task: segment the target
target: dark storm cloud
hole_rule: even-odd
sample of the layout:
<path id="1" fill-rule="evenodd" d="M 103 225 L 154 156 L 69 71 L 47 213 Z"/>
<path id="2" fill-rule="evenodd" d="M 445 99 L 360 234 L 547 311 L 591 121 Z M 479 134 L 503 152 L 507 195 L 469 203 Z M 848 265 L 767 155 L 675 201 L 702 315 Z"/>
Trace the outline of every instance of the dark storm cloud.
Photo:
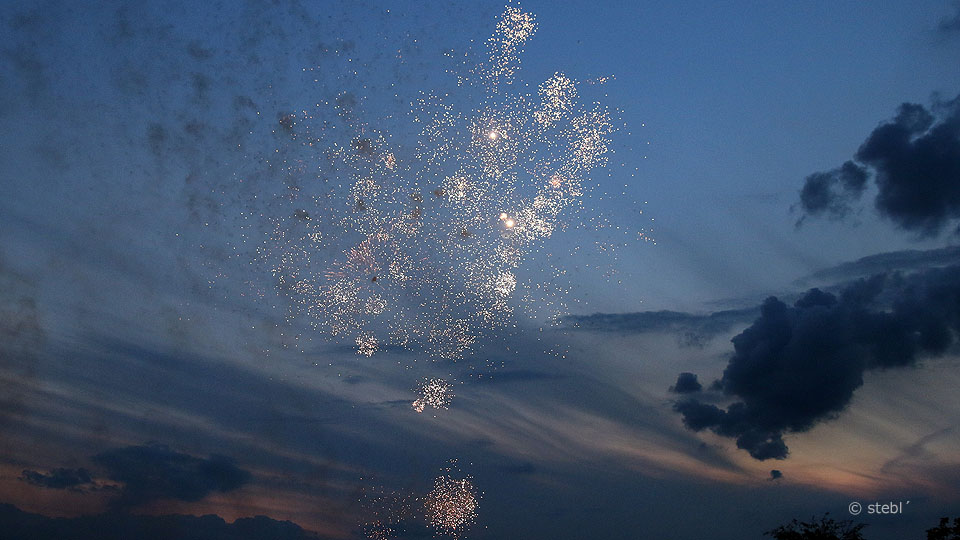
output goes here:
<path id="1" fill-rule="evenodd" d="M 670 389 L 672 392 L 681 394 L 686 393 L 694 393 L 702 390 L 702 386 L 698 379 L 696 374 L 687 372 L 684 372 L 679 374 L 677 381 Z"/>
<path id="2" fill-rule="evenodd" d="M 960 216 L 960 95 L 950 102 L 940 105 L 944 117 L 934 126 L 934 116 L 920 105 L 902 104 L 895 120 L 877 128 L 857 152 L 856 159 L 874 169 L 879 190 L 875 203 L 878 209 L 905 229 L 915 230 L 925 234 L 933 234 L 940 231 L 947 221 Z"/>
<path id="3" fill-rule="evenodd" d="M 29 470 L 23 470 L 20 480 L 34 486 L 55 489 L 75 489 L 81 486 L 87 485 L 93 483 L 89 471 L 83 468 L 74 469 L 66 468 L 58 468 L 52 470 L 48 473 L 41 473 L 37 471 Z"/>
<path id="4" fill-rule="evenodd" d="M 852 203 L 860 197 L 865 189 L 868 176 L 866 169 L 848 160 L 839 168 L 826 172 L 815 173 L 807 177 L 800 194 L 801 204 L 805 211 L 811 215 L 825 215 L 836 218 L 844 218 L 852 209 Z"/>
<path id="5" fill-rule="evenodd" d="M 319 536 L 288 521 L 278 521 L 262 516 L 238 519 L 230 525 L 217 515 L 206 515 L 201 517 L 182 515 L 148 516 L 116 513 L 70 518 L 52 518 L 41 515 L 24 512 L 9 504 L 0 504 L 0 530 L 4 530 L 3 537 L 9 540 L 58 540 L 67 538 L 75 540 L 118 540 L 132 538 L 144 540 L 178 539 L 183 540 L 322 540 Z"/>
<path id="6" fill-rule="evenodd" d="M 821 422 L 835 417 L 847 407 L 855 390 L 862 385 L 865 370 L 913 366 L 921 357 L 945 354 L 955 343 L 960 326 L 960 265 L 907 275 L 882 274 L 855 282 L 836 295 L 812 288 L 791 306 L 774 297 L 768 298 L 761 307 L 761 315 L 751 326 L 733 338 L 734 352 L 715 388 L 736 400 L 725 409 L 696 398 L 688 398 L 674 404 L 674 409 L 681 414 L 686 427 L 695 431 L 710 429 L 720 435 L 736 439 L 737 446 L 757 459 L 785 459 L 789 451 L 782 437 L 787 432 L 804 432 Z"/>
<path id="7" fill-rule="evenodd" d="M 770 480 L 776 480 L 780 479 L 784 476 L 783 475 L 782 471 L 775 469 L 774 469 L 770 471 Z"/>
<path id="8" fill-rule="evenodd" d="M 922 105 L 907 103 L 901 105 L 895 118 L 876 127 L 860 147 L 854 157 L 856 163 L 849 161 L 840 168 L 832 171 L 809 175 L 800 193 L 800 203 L 804 214 L 798 224 L 808 215 L 840 218 L 846 215 L 863 192 L 866 170 L 871 170 L 878 190 L 874 204 L 879 213 L 903 229 L 927 236 L 937 235 L 952 221 L 960 217 L 960 95 L 950 101 L 938 102 L 929 110 Z"/>
<path id="9" fill-rule="evenodd" d="M 251 477 L 250 473 L 239 468 L 229 458 L 214 455 L 207 459 L 197 457 L 175 451 L 160 443 L 141 446 L 132 446 L 110 450 L 97 455 L 92 458 L 95 463 L 108 471 L 108 477 L 124 484 L 116 504 L 124 508 L 164 498 L 170 498 L 185 501 L 199 501 L 213 491 L 226 492 L 238 489 L 247 483 Z"/>

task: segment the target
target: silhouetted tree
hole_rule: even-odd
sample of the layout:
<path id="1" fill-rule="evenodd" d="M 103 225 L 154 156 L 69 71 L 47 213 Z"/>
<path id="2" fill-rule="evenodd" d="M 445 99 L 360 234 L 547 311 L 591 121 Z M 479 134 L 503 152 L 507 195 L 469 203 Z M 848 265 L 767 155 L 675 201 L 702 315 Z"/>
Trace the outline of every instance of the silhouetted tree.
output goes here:
<path id="1" fill-rule="evenodd" d="M 951 527 L 949 518 L 943 517 L 940 521 L 939 526 L 927 530 L 927 540 L 960 540 L 960 518 L 955 518 Z"/>
<path id="2" fill-rule="evenodd" d="M 765 532 L 764 535 L 770 536 L 776 540 L 864 540 L 861 530 L 867 525 L 844 520 L 838 521 L 828 517 L 829 513 L 818 520 L 812 520 L 808 522 L 799 521 L 795 519 L 790 523 Z"/>

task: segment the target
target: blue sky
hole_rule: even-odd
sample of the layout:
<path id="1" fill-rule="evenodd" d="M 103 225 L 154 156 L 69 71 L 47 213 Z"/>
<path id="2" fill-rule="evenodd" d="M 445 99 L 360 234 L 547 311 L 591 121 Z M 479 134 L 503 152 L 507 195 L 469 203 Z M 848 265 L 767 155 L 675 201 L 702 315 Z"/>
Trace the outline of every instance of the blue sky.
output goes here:
<path id="1" fill-rule="evenodd" d="M 853 350 L 831 341 L 820 353 L 830 389 L 848 355 L 865 354 L 836 402 L 787 419 L 758 421 L 766 436 L 786 437 L 787 459 L 754 459 L 721 419 L 692 430 L 692 415 L 675 408 L 687 397 L 668 390 L 681 372 L 696 373 L 704 387 L 696 402 L 729 413 L 731 402 L 792 412 L 803 392 L 778 400 L 739 389 L 736 369 L 748 346 L 729 342 L 748 327 L 763 335 L 763 298 L 776 294 L 797 321 L 826 309 L 829 324 L 899 319 L 907 336 L 931 334 L 914 313 L 952 314 L 939 298 L 952 293 L 955 234 L 955 119 L 960 85 L 958 6 L 951 2 L 853 3 L 528 3 L 518 7 L 536 16 L 537 33 L 525 43 L 515 89 L 530 93 L 558 70 L 577 81 L 583 102 L 599 101 L 616 113 L 608 165 L 591 171 L 580 206 L 516 268 L 518 290 L 501 324 L 482 330 L 462 359 L 431 355 L 416 343 L 358 356 L 352 336 L 333 336 L 297 310 L 271 267 L 291 245 L 320 259 L 336 256 L 354 230 L 317 225 L 330 245 L 297 244 L 292 210 L 304 208 L 321 224 L 326 206 L 306 206 L 316 163 L 329 185 L 350 183 L 344 174 L 322 168 L 329 154 L 300 144 L 310 129 L 328 144 L 384 132 L 402 159 L 416 137 L 410 103 L 426 92 L 459 94 L 456 76 L 478 61 L 505 7 L 497 3 L 331 2 L 101 3 L 36 2 L 0 7 L 0 90 L 0 329 L 4 335 L 0 419 L 0 501 L 46 516 L 74 516 L 118 508 L 134 514 L 217 514 L 227 519 L 266 514 L 333 538 L 364 538 L 377 489 L 417 505 L 451 458 L 482 492 L 477 521 L 465 537 L 581 538 L 650 536 L 743 538 L 787 521 L 825 512 L 844 517 L 849 500 L 913 500 L 907 516 L 870 518 L 869 539 L 918 535 L 957 504 L 956 349 L 919 343 L 892 361 L 880 354 L 877 333 L 852 331 Z M 921 105 L 933 120 L 909 144 L 947 125 L 943 164 L 905 189 L 943 193 L 947 224 L 931 233 L 912 228 L 873 201 L 899 182 L 892 157 L 871 161 L 857 150 L 907 102 Z M 829 196 L 851 208 L 834 215 L 800 203 L 805 180 L 854 159 L 871 175 L 862 192 L 843 192 L 838 175 Z M 143 485 L 136 459 L 160 468 L 227 466 L 236 467 L 189 488 Z M 409 407 L 424 376 L 451 380 L 456 395 L 449 409 L 417 414 Z M 897 269 L 868 308 L 851 302 L 851 280 Z M 812 285 L 837 295 L 833 299 L 793 304 Z M 402 537 L 417 538 L 431 531 L 407 514 Z M 67 488 L 53 481 L 58 469 L 88 472 Z M 769 359 L 786 377 L 799 376 L 786 353 Z M 561 326 L 550 325 L 557 305 L 566 306 Z M 545 297 L 522 303 L 522 288 Z"/>

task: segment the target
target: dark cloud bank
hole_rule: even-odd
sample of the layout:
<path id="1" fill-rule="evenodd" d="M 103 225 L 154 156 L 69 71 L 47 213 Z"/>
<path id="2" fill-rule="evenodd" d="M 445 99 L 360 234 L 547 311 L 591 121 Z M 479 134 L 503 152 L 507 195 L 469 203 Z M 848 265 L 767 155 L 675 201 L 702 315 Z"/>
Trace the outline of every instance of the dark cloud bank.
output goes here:
<path id="1" fill-rule="evenodd" d="M 698 314 L 665 310 L 628 313 L 597 313 L 589 315 L 572 315 L 564 317 L 561 321 L 562 327 L 569 329 L 603 332 L 638 333 L 657 332 L 671 332 L 680 336 L 680 344 L 686 346 L 700 346 L 713 337 L 728 332 L 734 327 L 749 321 L 757 315 L 759 311 L 754 307 L 746 309 L 723 310 L 707 314 Z"/>
<path id="2" fill-rule="evenodd" d="M 798 286 L 813 282 L 840 282 L 895 270 L 902 270 L 906 271 L 960 264 L 960 246 L 948 246 L 948 247 L 926 250 L 903 250 L 872 255 L 825 269 L 819 270 L 797 281 Z"/>
<path id="3" fill-rule="evenodd" d="M 804 214 L 798 225 L 809 215 L 842 219 L 854 210 L 854 205 L 864 194 L 868 179 L 871 175 L 877 187 L 874 205 L 879 213 L 903 229 L 924 236 L 937 235 L 960 216 L 960 95 L 949 101 L 936 101 L 930 109 L 918 104 L 905 103 L 900 106 L 894 119 L 883 123 L 872 131 L 855 154 L 854 159 L 831 171 L 815 173 L 807 177 L 800 193 L 800 205 Z"/>
<path id="4" fill-rule="evenodd" d="M 141 446 L 133 446 L 106 451 L 93 457 L 93 462 L 107 470 L 110 479 L 123 483 L 123 488 L 114 504 L 119 507 L 130 507 L 159 499 L 168 498 L 191 502 L 200 500 L 213 491 L 226 492 L 240 488 L 250 480 L 250 473 L 237 467 L 229 458 L 215 455 L 205 459 L 174 451 L 160 443 Z"/>
<path id="5" fill-rule="evenodd" d="M 118 496 L 112 503 L 115 508 L 128 508 L 160 499 L 172 499 L 190 502 L 199 501 L 214 491 L 226 492 L 238 489 L 250 481 L 251 474 L 235 465 L 230 458 L 213 454 L 210 458 L 202 458 L 175 451 L 163 444 L 152 443 L 146 445 L 115 448 L 93 456 L 91 460 L 105 471 L 106 476 L 111 480 L 119 482 L 121 486 L 110 485 L 102 486 L 97 484 L 87 469 L 56 468 L 46 473 L 30 470 L 23 470 L 20 480 L 34 486 L 52 489 L 69 489 L 77 491 L 104 489 L 118 490 Z"/>
<path id="6" fill-rule="evenodd" d="M 176 515 L 156 516 L 132 515 L 114 512 L 95 516 L 86 516 L 74 518 L 53 518 L 24 512 L 9 504 L 0 504 L 0 536 L 8 540 L 167 540 L 171 539 L 186 540 L 322 540 L 319 536 L 288 521 L 278 521 L 262 516 L 250 518 L 241 518 L 230 524 L 215 515 L 198 516 Z"/>
<path id="7" fill-rule="evenodd" d="M 190 502 L 200 500 L 213 492 L 226 492 L 238 489 L 250 480 L 251 474 L 235 465 L 229 458 L 216 455 L 203 458 L 175 451 L 163 444 L 151 444 L 112 449 L 93 456 L 90 460 L 105 472 L 107 477 L 121 485 L 102 485 L 95 481 L 92 473 L 86 468 L 55 468 L 46 473 L 25 469 L 19 480 L 34 486 L 50 489 L 64 489 L 82 493 L 101 490 L 116 491 L 108 512 L 102 515 L 73 518 L 53 518 L 24 512 L 11 505 L 0 505 L 0 537 L 14 539 L 170 539 L 245 539 L 249 538 L 278 539 L 318 539 L 316 535 L 292 523 L 273 520 L 263 516 L 239 519 L 230 525 L 220 517 L 211 515 L 200 517 L 179 515 L 157 516 L 134 515 L 129 512 L 133 507 L 161 499 L 171 499 Z"/>
<path id="8" fill-rule="evenodd" d="M 955 345 L 960 325 L 960 265 L 908 274 L 897 273 L 881 274 L 854 282 L 835 295 L 816 289 L 809 290 L 791 306 L 772 296 L 760 307 L 760 316 L 751 326 L 733 338 L 734 352 L 721 378 L 715 381 L 708 392 L 719 392 L 735 401 L 724 409 L 708 402 L 717 397 L 696 392 L 673 405 L 687 427 L 695 431 L 709 429 L 720 435 L 736 439 L 737 445 L 758 460 L 787 458 L 788 449 L 782 437 L 786 433 L 807 431 L 818 423 L 834 418 L 847 407 L 855 390 L 863 384 L 863 373 L 868 370 L 899 368 L 915 365 L 920 358 L 945 354 Z M 691 374 L 682 374 L 673 388 L 693 389 Z"/>
<path id="9" fill-rule="evenodd" d="M 53 489 L 59 489 L 82 490 L 83 487 L 94 483 L 89 472 L 83 468 L 74 469 L 64 468 L 56 468 L 47 473 L 43 473 L 31 470 L 23 470 L 20 480 L 34 486 Z"/>

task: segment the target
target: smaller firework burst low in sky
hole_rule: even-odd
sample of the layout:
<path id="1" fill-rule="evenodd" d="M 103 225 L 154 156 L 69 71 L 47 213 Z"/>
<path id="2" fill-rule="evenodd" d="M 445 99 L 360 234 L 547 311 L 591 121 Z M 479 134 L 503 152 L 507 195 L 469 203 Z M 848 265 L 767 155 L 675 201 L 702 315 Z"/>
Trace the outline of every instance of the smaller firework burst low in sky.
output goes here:
<path id="1" fill-rule="evenodd" d="M 433 490 L 424 498 L 427 522 L 435 531 L 437 535 L 446 534 L 459 539 L 476 521 L 479 496 L 470 476 L 459 478 L 454 476 L 455 462 L 450 466 L 446 469 L 445 473 L 435 478 Z"/>

